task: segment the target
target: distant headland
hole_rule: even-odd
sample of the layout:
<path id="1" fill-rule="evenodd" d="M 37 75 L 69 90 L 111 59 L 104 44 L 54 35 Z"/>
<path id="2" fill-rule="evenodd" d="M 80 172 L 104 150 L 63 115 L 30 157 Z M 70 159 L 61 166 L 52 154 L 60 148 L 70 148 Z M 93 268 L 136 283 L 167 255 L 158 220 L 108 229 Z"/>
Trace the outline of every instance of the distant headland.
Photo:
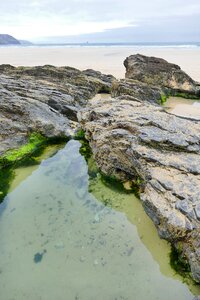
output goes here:
<path id="1" fill-rule="evenodd" d="M 0 34 L 0 45 L 31 45 L 31 43 L 29 41 L 19 40 L 10 35 L 6 34 Z"/>

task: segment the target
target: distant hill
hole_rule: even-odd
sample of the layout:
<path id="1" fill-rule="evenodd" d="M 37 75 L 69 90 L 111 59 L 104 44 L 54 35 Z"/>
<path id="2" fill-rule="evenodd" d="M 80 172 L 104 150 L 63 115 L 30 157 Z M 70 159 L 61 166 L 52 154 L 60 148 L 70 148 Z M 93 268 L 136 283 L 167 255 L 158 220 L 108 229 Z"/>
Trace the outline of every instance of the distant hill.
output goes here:
<path id="1" fill-rule="evenodd" d="M 19 40 L 20 44 L 26 46 L 30 46 L 34 44 L 26 40 Z"/>
<path id="2" fill-rule="evenodd" d="M 7 34 L 0 34 L 0 45 L 19 45 L 20 43 L 18 40 L 11 36 Z"/>

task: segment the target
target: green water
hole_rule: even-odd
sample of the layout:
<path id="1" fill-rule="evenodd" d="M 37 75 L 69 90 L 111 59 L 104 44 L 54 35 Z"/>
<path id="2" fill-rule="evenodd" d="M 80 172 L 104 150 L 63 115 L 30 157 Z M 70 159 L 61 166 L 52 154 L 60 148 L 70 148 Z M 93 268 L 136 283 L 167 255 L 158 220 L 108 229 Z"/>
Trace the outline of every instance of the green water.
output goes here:
<path id="1" fill-rule="evenodd" d="M 7 300 L 103 300 L 169 300 L 192 300 L 194 292 L 199 293 L 198 288 L 191 287 L 193 292 L 191 292 L 187 284 L 182 282 L 182 278 L 176 275 L 169 265 L 168 253 L 169 247 L 166 242 L 159 239 L 153 225 L 142 209 L 141 204 L 132 194 L 123 194 L 104 186 L 98 176 L 89 181 L 87 162 L 79 153 L 80 143 L 76 141 L 70 141 L 52 157 L 44 159 L 38 167 L 21 168 L 17 170 L 17 175 L 9 193 L 0 207 L 0 300 Z"/>

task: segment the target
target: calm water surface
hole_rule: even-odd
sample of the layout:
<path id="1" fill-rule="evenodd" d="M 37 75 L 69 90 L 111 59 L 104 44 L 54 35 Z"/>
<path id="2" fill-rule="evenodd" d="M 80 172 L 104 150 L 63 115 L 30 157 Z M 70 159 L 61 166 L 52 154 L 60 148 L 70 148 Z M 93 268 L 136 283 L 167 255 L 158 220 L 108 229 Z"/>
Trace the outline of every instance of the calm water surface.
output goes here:
<path id="1" fill-rule="evenodd" d="M 138 199 L 132 194 L 125 194 L 117 192 L 103 185 L 98 175 L 89 181 L 87 162 L 79 153 L 80 143 L 76 141 L 70 141 L 52 157 L 44 159 L 38 167 L 19 168 L 9 194 L 0 207 L 0 300 L 7 300 L 95 300 L 135 300 L 189 300 L 193 299 L 193 293 L 199 293 L 198 288 L 190 287 L 182 282 L 182 278 L 176 275 L 169 265 L 168 253 L 169 247 L 166 242 L 159 239 L 152 223 L 145 214 Z"/>
<path id="2" fill-rule="evenodd" d="M 191 119 L 200 120 L 200 100 L 188 99 L 183 98 L 179 97 L 169 97 L 164 105 L 164 106 L 166 110 L 167 111 L 173 114 L 178 116 L 190 118 Z"/>

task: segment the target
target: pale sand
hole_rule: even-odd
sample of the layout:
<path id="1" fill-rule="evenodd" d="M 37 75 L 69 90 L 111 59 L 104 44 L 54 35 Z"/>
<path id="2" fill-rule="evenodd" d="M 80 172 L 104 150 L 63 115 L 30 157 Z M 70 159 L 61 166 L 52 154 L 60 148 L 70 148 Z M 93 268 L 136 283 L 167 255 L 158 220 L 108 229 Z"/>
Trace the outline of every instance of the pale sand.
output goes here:
<path id="1" fill-rule="evenodd" d="M 0 47 L 0 64 L 10 64 L 16 66 L 29 66 L 49 64 L 57 66 L 72 66 L 81 70 L 89 68 L 95 69 L 107 74 L 112 74 L 118 78 L 123 78 L 125 74 L 125 69 L 123 65 L 124 60 L 128 55 L 139 53 L 164 58 L 170 62 L 175 63 L 181 66 L 181 68 L 196 80 L 200 82 L 200 48 L 170 48 L 148 47 L 122 47 L 113 46 L 109 47 L 70 47 L 72 48 L 64 47 Z"/>

